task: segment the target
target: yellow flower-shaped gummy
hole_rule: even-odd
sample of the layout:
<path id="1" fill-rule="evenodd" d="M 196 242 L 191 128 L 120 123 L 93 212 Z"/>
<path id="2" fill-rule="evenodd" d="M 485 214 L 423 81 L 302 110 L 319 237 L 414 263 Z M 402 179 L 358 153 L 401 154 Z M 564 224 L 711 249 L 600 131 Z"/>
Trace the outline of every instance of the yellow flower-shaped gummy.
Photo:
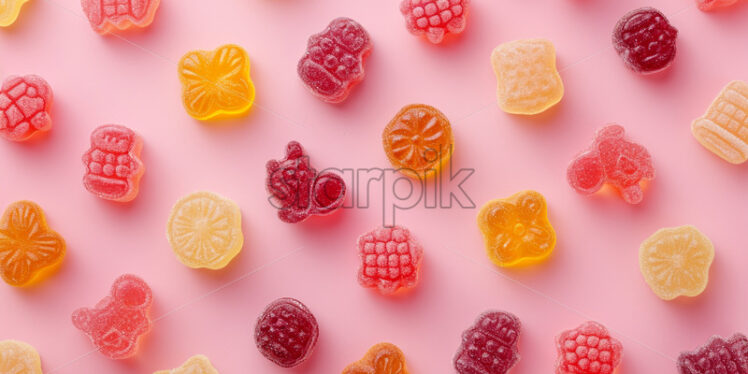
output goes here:
<path id="1" fill-rule="evenodd" d="M 241 251 L 243 244 L 243 236 L 241 224 L 241 213 L 237 204 L 230 200 L 210 192 L 197 192 L 184 197 L 178 201 L 172 209 L 167 225 L 167 236 L 170 244 L 179 261 L 190 268 L 206 268 L 214 270 L 224 268 Z"/>
<path id="2" fill-rule="evenodd" d="M 184 106 L 189 115 L 199 120 L 206 120 L 221 115 L 237 115 L 248 111 L 252 105 L 255 97 L 255 89 L 250 77 L 250 60 L 245 50 L 237 45 L 229 44 L 220 47 L 212 51 L 191 51 L 182 58 L 178 66 L 178 74 L 183 87 L 182 97 Z"/>
<path id="3" fill-rule="evenodd" d="M 6 27 L 12 25 L 17 19 L 20 13 L 22 6 L 30 0 L 0 0 L 0 27 Z"/>
<path id="4" fill-rule="evenodd" d="M 0 341 L 0 373 L 5 374 L 42 374 L 40 357 L 36 350 L 30 345 L 23 342 L 11 340 Z"/>
<path id="5" fill-rule="evenodd" d="M 498 199 L 490 201 L 483 206 L 478 214 L 477 223 L 483 235 L 487 253 L 490 260 L 499 266 L 506 267 L 527 263 L 536 262 L 548 257 L 554 249 L 556 241 L 556 234 L 547 217 L 547 205 L 545 199 L 540 193 L 533 191 L 523 191 L 504 199 Z"/>
<path id="6" fill-rule="evenodd" d="M 154 374 L 219 374 L 219 372 L 214 368 L 209 360 L 206 356 L 202 355 L 196 355 L 187 360 L 183 365 L 178 368 L 173 369 L 169 370 L 163 370 L 155 372 Z"/>
<path id="7" fill-rule="evenodd" d="M 707 286 L 709 269 L 714 257 L 714 248 L 712 242 L 694 226 L 689 225 L 673 228 L 664 228 L 659 230 L 641 244 L 639 254 L 640 270 L 645 280 L 655 294 L 664 300 L 671 300 L 679 296 L 686 296 L 693 297 L 702 293 Z"/>

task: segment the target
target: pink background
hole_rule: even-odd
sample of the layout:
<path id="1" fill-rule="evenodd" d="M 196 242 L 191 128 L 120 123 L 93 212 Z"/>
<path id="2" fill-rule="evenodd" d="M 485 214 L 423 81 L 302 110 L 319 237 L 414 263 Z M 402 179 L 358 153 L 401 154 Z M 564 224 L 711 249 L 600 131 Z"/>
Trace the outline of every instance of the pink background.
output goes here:
<path id="1" fill-rule="evenodd" d="M 91 30 L 76 0 L 35 0 L 25 6 L 16 25 L 0 31 L 0 77 L 33 72 L 47 78 L 55 92 L 53 132 L 27 144 L 0 143 L 0 206 L 25 198 L 41 204 L 51 224 L 67 241 L 68 253 L 62 268 L 44 283 L 24 290 L 0 285 L 0 338 L 30 342 L 41 354 L 45 373 L 146 373 L 177 366 L 193 354 L 207 354 L 221 373 L 334 373 L 361 357 L 372 344 L 389 340 L 403 349 L 412 373 L 448 373 L 463 330 L 486 308 L 513 311 L 524 323 L 519 350 L 523 356 L 513 373 L 551 373 L 556 358 L 554 335 L 591 318 L 604 323 L 626 347 L 620 373 L 675 373 L 674 359 L 679 352 L 702 344 L 713 334 L 748 332 L 748 282 L 745 234 L 748 215 L 748 167 L 728 164 L 701 147 L 690 135 L 690 124 L 729 80 L 748 79 L 748 3 L 712 15 L 699 12 L 691 0 L 612 1 L 591 0 L 473 1 L 467 32 L 449 44 L 436 47 L 407 33 L 396 0 L 163 0 L 154 24 L 145 31 L 103 38 Z M 403 105 L 420 101 L 438 107 L 452 120 L 456 141 L 454 167 L 477 170 L 464 186 L 477 205 L 528 188 L 545 194 L 559 242 L 549 261 L 527 269 L 497 269 L 486 258 L 473 209 L 410 210 L 398 213 L 398 223 L 409 227 L 426 248 L 420 286 L 403 296 L 385 298 L 356 284 L 356 237 L 381 223 L 381 197 L 373 197 L 370 209 L 346 210 L 297 225 L 282 224 L 265 198 L 265 160 L 282 157 L 287 140 L 301 140 L 317 167 L 388 167 L 379 139 L 384 125 Z M 246 241 L 243 252 L 223 271 L 195 271 L 176 261 L 165 237 L 165 223 L 173 203 L 184 194 L 206 189 L 234 199 L 242 208 Z M 176 61 L 190 49 L 210 49 L 229 42 L 243 46 L 250 53 L 257 100 L 248 116 L 206 124 L 190 119 L 181 106 Z M 579 196 L 564 181 L 567 162 L 589 143 L 595 129 L 610 121 L 625 125 L 631 138 L 649 148 L 658 174 L 640 206 L 630 206 L 614 195 Z M 94 306 L 117 276 L 128 271 L 146 278 L 156 295 L 152 316 L 158 319 L 134 360 L 112 361 L 92 352 L 92 344 L 70 324 L 70 312 L 81 306 Z M 530 37 L 546 37 L 554 42 L 567 93 L 560 105 L 536 118 L 502 113 L 495 104 L 495 78 L 488 60 L 491 50 L 501 42 Z M 366 78 L 343 105 L 327 105 L 306 92 L 294 71 L 308 37 L 342 14 L 358 20 L 370 33 L 375 47 L 366 65 Z M 660 227 L 695 224 L 715 242 L 716 256 L 707 290 L 697 298 L 664 303 L 654 295 L 642 279 L 638 266 L 638 244 Z M 130 126 L 145 137 L 143 159 L 147 167 L 138 198 L 132 204 L 120 205 L 97 199 L 83 190 L 80 156 L 88 148 L 90 130 L 107 122 Z M 280 369 L 257 353 L 252 338 L 255 319 L 269 301 L 284 296 L 300 298 L 315 314 L 322 330 L 317 350 L 306 364 L 291 370 Z M 669 72 L 642 78 L 625 68 L 609 42 L 613 25 L 626 11 L 648 4 L 663 10 L 680 31 L 677 57 Z"/>

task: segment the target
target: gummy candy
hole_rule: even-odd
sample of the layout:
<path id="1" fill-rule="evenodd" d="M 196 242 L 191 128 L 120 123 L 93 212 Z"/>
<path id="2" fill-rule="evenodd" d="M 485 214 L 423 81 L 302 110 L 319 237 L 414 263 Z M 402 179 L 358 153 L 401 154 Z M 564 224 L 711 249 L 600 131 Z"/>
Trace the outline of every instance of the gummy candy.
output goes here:
<path id="1" fill-rule="evenodd" d="M 691 127 L 693 135 L 703 146 L 730 163 L 739 164 L 748 160 L 748 83 L 741 81 L 733 81 L 726 86 L 710 106 L 705 115 L 695 120 Z"/>
<path id="2" fill-rule="evenodd" d="M 403 0 L 400 5 L 400 9 L 406 20 L 406 26 L 411 33 L 418 36 L 423 35 L 433 44 L 437 44 L 441 43 L 447 34 L 457 35 L 463 32 L 467 24 L 467 19 L 469 0 Z"/>
<path id="3" fill-rule="evenodd" d="M 477 219 L 478 225 L 483 235 L 487 254 L 490 260 L 499 266 L 506 267 L 535 262 L 545 259 L 552 253 L 556 242 L 556 234 L 547 217 L 547 205 L 545 199 L 540 193 L 528 190 L 517 193 L 505 199 L 498 199 L 487 202 L 480 210 Z"/>
<path id="4" fill-rule="evenodd" d="M 103 125 L 94 130 L 91 135 L 91 148 L 83 155 L 82 160 L 85 167 L 85 173 L 83 179 L 83 183 L 86 189 L 97 197 L 118 202 L 125 202 L 133 200 L 139 192 L 139 182 L 146 169 L 140 159 L 140 154 L 143 143 L 141 137 L 129 128 L 119 125 Z"/>
<path id="5" fill-rule="evenodd" d="M 520 320 L 511 313 L 500 311 L 490 311 L 482 314 L 477 318 L 475 324 L 462 334 L 462 343 L 454 359 L 454 366 L 459 374 L 506 374 L 516 363 L 520 358 L 517 347 L 521 326 Z"/>
<path id="6" fill-rule="evenodd" d="M 178 368 L 173 369 L 169 370 L 163 370 L 155 372 L 154 374 L 219 374 L 219 372 L 214 368 L 209 360 L 206 356 L 202 355 L 197 355 L 188 359 L 183 365 Z"/>
<path id="7" fill-rule="evenodd" d="M 382 137 L 385 152 L 392 165 L 404 174 L 413 177 L 425 177 L 434 173 L 441 169 L 450 158 L 454 147 L 454 139 L 450 123 L 446 116 L 436 108 L 423 104 L 411 104 L 402 108 L 388 124 L 385 128 Z"/>
<path id="8" fill-rule="evenodd" d="M 210 192 L 198 192 L 186 196 L 179 200 L 172 209 L 167 225 L 167 236 L 170 244 L 179 261 L 188 267 L 195 268 L 221 269 L 228 265 L 231 261 L 242 249 L 244 240 L 242 230 L 240 209 L 236 203 L 226 198 Z"/>
<path id="9" fill-rule="evenodd" d="M 623 347 L 619 341 L 611 337 L 605 327 L 595 322 L 589 321 L 572 330 L 564 331 L 557 339 L 558 360 L 556 374 L 609 374 L 613 373 L 621 361 Z"/>
<path id="10" fill-rule="evenodd" d="M 715 335 L 711 338 L 707 344 L 692 352 L 682 352 L 677 360 L 678 374 L 716 374 L 720 373 L 729 374 L 743 374 L 748 373 L 748 339 L 744 334 L 737 333 L 727 340 Z"/>
<path id="11" fill-rule="evenodd" d="M 0 275 L 5 282 L 13 286 L 22 286 L 27 285 L 40 278 L 41 274 L 61 263 L 64 257 L 66 247 L 63 238 L 57 233 L 49 228 L 43 210 L 36 204 L 29 201 L 18 201 L 8 206 L 0 220 Z"/>
<path id="12" fill-rule="evenodd" d="M 178 65 L 178 74 L 183 87 L 183 104 L 188 114 L 197 120 L 205 120 L 224 115 L 237 115 L 247 112 L 252 106 L 255 96 L 255 89 L 250 76 L 250 62 L 248 54 L 240 46 L 229 44 L 220 47 L 213 51 L 192 51 L 183 56 Z"/>
<path id="13" fill-rule="evenodd" d="M 81 0 L 83 11 L 87 17 L 92 28 L 98 33 L 103 35 L 119 30 L 126 30 L 132 28 L 144 28 L 150 25 L 154 20 L 156 11 L 160 5 L 160 0 Z"/>
<path id="14" fill-rule="evenodd" d="M 20 13 L 22 6 L 30 0 L 0 0 L 0 27 L 6 27 L 12 25 L 17 19 Z"/>
<path id="15" fill-rule="evenodd" d="M 651 180 L 655 177 L 655 172 L 649 152 L 642 146 L 624 139 L 625 130 L 621 125 L 611 124 L 599 130 L 592 145 L 572 161 L 567 170 L 567 178 L 570 185 L 578 192 L 584 194 L 591 194 L 601 189 L 604 183 L 608 183 L 620 191 L 625 201 L 631 204 L 639 204 L 643 198 L 643 192 L 640 183 Z"/>
<path id="16" fill-rule="evenodd" d="M 306 52 L 299 62 L 297 67 L 298 73 L 302 81 L 315 96 L 329 103 L 340 103 L 346 99 L 354 86 L 363 80 L 365 73 L 363 64 L 365 59 L 371 51 L 372 47 L 369 35 L 363 27 L 354 20 L 347 18 L 337 18 L 330 23 L 325 30 L 320 33 L 312 35 L 308 40 Z"/>
<path id="17" fill-rule="evenodd" d="M 280 298 L 268 305 L 257 321 L 255 332 L 255 342 L 261 354 L 274 363 L 285 368 L 295 367 L 305 361 L 311 354 L 318 340 L 319 330 L 318 324 L 313 314 L 304 304 L 294 298 Z"/>
<path id="18" fill-rule="evenodd" d="M 342 374 L 409 374 L 403 352 L 396 346 L 390 343 L 378 343 L 370 348 L 362 359 L 349 365 L 343 370 Z"/>
<path id="19" fill-rule="evenodd" d="M 0 373 L 7 374 L 42 374 L 41 363 L 40 357 L 37 351 L 30 345 L 23 342 L 12 340 L 0 341 Z"/>
<path id="20" fill-rule="evenodd" d="M 52 126 L 50 111 L 53 100 L 53 93 L 51 88 L 43 78 L 35 75 L 27 75 L 22 77 L 14 76 L 6 78 L 0 91 L 0 136 L 12 141 L 23 141 L 28 139 L 38 132 L 45 132 L 50 130 Z"/>
<path id="21" fill-rule="evenodd" d="M 639 252 L 639 259 L 640 269 L 647 283 L 658 296 L 665 300 L 671 300 L 681 295 L 693 297 L 702 293 L 707 286 L 709 269 L 714 257 L 714 248 L 711 241 L 694 226 L 682 226 L 681 227 L 660 229 L 642 243 Z"/>
<path id="22" fill-rule="evenodd" d="M 499 108 L 508 113 L 529 115 L 541 113 L 561 101 L 564 93 L 564 86 L 556 66 L 556 59 L 555 48 L 550 41 L 542 39 L 528 39 L 509 42 L 500 45 L 493 50 L 491 60 L 497 79 L 497 97 Z"/>
<path id="23" fill-rule="evenodd" d="M 697 0 L 698 8 L 703 11 L 710 11 L 718 8 L 727 7 L 735 4 L 740 0 Z"/>
<path id="24" fill-rule="evenodd" d="M 358 250 L 361 263 L 358 274 L 358 281 L 363 287 L 376 288 L 384 294 L 392 294 L 402 288 L 412 288 L 417 284 L 423 255 L 423 248 L 412 238 L 408 229 L 397 226 L 393 227 L 380 227 L 359 237 L 358 242 Z"/>
<path id="25" fill-rule="evenodd" d="M 308 157 L 299 143 L 291 140 L 287 145 L 285 158 L 281 160 L 271 160 L 266 163 L 267 174 L 266 187 L 271 196 L 271 201 L 278 210 L 278 215 L 281 220 L 288 223 L 295 223 L 303 221 L 312 215 L 327 215 L 338 209 L 343 204 L 347 187 L 341 176 L 328 172 L 318 173 L 311 165 Z"/>
<path id="26" fill-rule="evenodd" d="M 152 304 L 152 292 L 149 286 L 139 277 L 126 273 L 115 280 L 111 289 L 110 295 L 104 298 L 93 308 L 81 308 L 72 313 L 72 321 L 74 326 L 85 333 L 99 352 L 112 359 L 122 359 L 131 357 L 136 354 L 140 337 L 149 331 L 151 326 L 149 311 Z"/>
<path id="27" fill-rule="evenodd" d="M 612 38 L 615 49 L 622 58 L 627 66 L 633 71 L 646 74 L 660 71 L 668 67 L 676 56 L 676 42 L 678 30 L 671 25 L 666 17 L 659 11 L 650 7 L 644 7 L 629 12 L 620 19 L 615 27 Z"/>

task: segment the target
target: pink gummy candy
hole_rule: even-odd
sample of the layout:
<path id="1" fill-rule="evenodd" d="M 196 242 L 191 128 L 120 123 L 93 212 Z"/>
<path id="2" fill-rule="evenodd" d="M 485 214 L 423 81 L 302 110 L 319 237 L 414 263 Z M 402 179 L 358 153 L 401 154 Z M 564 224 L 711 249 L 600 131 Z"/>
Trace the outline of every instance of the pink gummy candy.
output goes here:
<path id="1" fill-rule="evenodd" d="M 140 179 L 144 173 L 145 168 L 139 157 L 142 146 L 142 139 L 129 128 L 119 125 L 104 125 L 94 130 L 91 135 L 91 148 L 83 154 L 82 161 L 86 168 L 83 180 L 83 184 L 88 191 L 101 198 L 121 202 L 126 202 L 134 199 L 138 195 Z"/>
<path id="2" fill-rule="evenodd" d="M 354 86 L 363 80 L 365 74 L 363 65 L 365 57 L 370 53 L 372 46 L 369 35 L 360 24 L 350 18 L 337 18 L 331 22 L 325 30 L 310 37 L 307 44 L 307 50 L 299 62 L 297 68 L 299 76 L 312 93 L 324 101 L 331 103 L 338 103 L 345 100 Z"/>
<path id="3" fill-rule="evenodd" d="M 361 263 L 358 274 L 358 281 L 363 287 L 376 288 L 384 294 L 393 294 L 401 288 L 412 288 L 417 284 L 421 262 L 423 257 L 423 250 L 420 244 L 413 239 L 408 229 L 397 226 L 392 227 L 381 227 L 360 236 L 358 240 L 358 250 Z"/>
<path id="4" fill-rule="evenodd" d="M 431 43 L 440 44 L 447 34 L 460 34 L 466 28 L 469 0 L 403 0 L 400 5 L 401 13 L 405 16 L 407 29 L 414 35 L 424 35 Z"/>
<path id="5" fill-rule="evenodd" d="M 148 285 L 137 276 L 126 274 L 116 279 L 110 291 L 110 295 L 104 298 L 93 308 L 82 308 L 75 311 L 72 315 L 72 321 L 75 327 L 84 332 L 101 353 L 112 359 L 122 359 L 131 357 L 136 354 L 140 336 L 150 331 L 151 321 L 148 315 L 152 302 L 152 292 Z"/>
<path id="6" fill-rule="evenodd" d="M 665 69 L 671 64 L 676 54 L 676 42 L 678 30 L 671 25 L 666 17 L 659 10 L 649 7 L 644 7 L 632 11 L 623 16 L 615 27 L 613 34 L 613 45 L 628 67 L 638 73 L 653 73 Z"/>
<path id="7" fill-rule="evenodd" d="M 574 329 L 563 332 L 557 339 L 558 360 L 556 374 L 612 374 L 621 361 L 623 347 L 619 341 L 611 337 L 605 327 L 595 322 L 589 321 Z"/>
<path id="8" fill-rule="evenodd" d="M 44 132 L 50 130 L 52 126 L 50 111 L 53 99 L 52 89 L 44 79 L 35 75 L 28 75 L 23 77 L 15 76 L 7 78 L 0 89 L 0 136 L 12 141 L 23 141 L 28 139 L 38 132 Z"/>
<path id="9" fill-rule="evenodd" d="M 81 0 L 81 5 L 85 14 L 88 18 L 91 26 L 98 34 L 106 34 L 115 30 L 124 30 L 134 27 L 142 28 L 146 27 L 152 23 L 161 0 Z"/>
<path id="10" fill-rule="evenodd" d="M 719 8 L 727 7 L 736 4 L 740 0 L 697 0 L 697 4 L 699 9 L 703 11 L 710 11 Z"/>
<path id="11" fill-rule="evenodd" d="M 595 139 L 590 148 L 578 156 L 569 166 L 567 173 L 568 182 L 577 191 L 584 194 L 590 194 L 599 190 L 605 182 L 620 190 L 625 201 L 631 204 L 639 204 L 643 198 L 643 192 L 639 183 L 655 178 L 655 173 L 649 152 L 642 146 L 624 139 L 625 130 L 621 125 L 611 124 L 598 131 Z"/>
<path id="12" fill-rule="evenodd" d="M 519 360 L 518 343 L 521 327 L 520 320 L 511 313 L 500 311 L 489 311 L 480 315 L 472 326 L 462 334 L 462 343 L 454 359 L 455 370 L 460 374 L 506 374 Z"/>
<path id="13" fill-rule="evenodd" d="M 294 298 L 281 298 L 269 304 L 258 319 L 255 331 L 255 342 L 261 354 L 271 361 L 282 367 L 288 368 L 299 365 L 309 357 L 317 343 L 319 332 L 318 324 L 313 314 L 304 304 Z"/>
<path id="14" fill-rule="evenodd" d="M 707 344 L 692 352 L 682 352 L 677 360 L 678 374 L 748 374 L 748 339 L 744 334 L 737 333 L 727 340 L 717 336 L 713 336 Z"/>
<path id="15" fill-rule="evenodd" d="M 341 177 L 330 172 L 318 173 L 311 165 L 308 156 L 304 154 L 302 146 L 297 141 L 292 141 L 287 144 L 286 158 L 279 160 L 271 160 L 266 163 L 267 175 L 266 186 L 271 196 L 271 201 L 278 209 L 278 215 L 281 220 L 288 223 L 295 223 L 303 221 L 311 215 L 324 215 L 329 214 L 338 209 L 344 202 L 346 187 L 345 183 Z"/>

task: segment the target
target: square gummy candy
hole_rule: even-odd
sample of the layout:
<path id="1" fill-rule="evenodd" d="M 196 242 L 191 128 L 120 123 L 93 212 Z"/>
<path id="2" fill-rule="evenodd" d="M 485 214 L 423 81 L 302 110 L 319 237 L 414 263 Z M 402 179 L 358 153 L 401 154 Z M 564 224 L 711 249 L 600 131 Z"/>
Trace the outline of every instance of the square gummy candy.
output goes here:
<path id="1" fill-rule="evenodd" d="M 613 374 L 621 361 L 623 347 L 619 341 L 611 336 L 605 327 L 595 322 L 589 321 L 572 330 L 565 331 L 557 337 L 557 345 L 558 357 L 556 374 Z"/>
<path id="2" fill-rule="evenodd" d="M 42 374 L 41 363 L 40 357 L 37 351 L 30 345 L 23 342 L 12 340 L 0 341 L 0 373 L 5 374 Z"/>
<path id="3" fill-rule="evenodd" d="M 412 288 L 417 284 L 423 255 L 423 250 L 420 244 L 413 239 L 408 229 L 397 226 L 391 227 L 381 227 L 360 236 L 358 240 L 358 249 L 360 261 L 358 276 L 358 283 L 365 287 L 374 288 L 385 294 L 392 294 L 403 288 Z"/>
<path id="4" fill-rule="evenodd" d="M 50 113 L 53 97 L 52 89 L 44 79 L 35 75 L 27 75 L 22 77 L 18 76 L 13 76 L 6 78 L 0 90 L 0 136 L 8 140 L 20 142 L 30 138 L 37 133 L 49 131 L 53 125 Z"/>
<path id="5" fill-rule="evenodd" d="M 280 298 L 268 305 L 257 321 L 255 329 L 255 342 L 260 353 L 269 360 L 282 367 L 287 368 L 298 366 L 310 356 L 318 340 L 319 330 L 318 324 L 314 316 L 308 308 L 300 301 L 292 298 Z"/>
<path id="6" fill-rule="evenodd" d="M 694 351 L 690 352 L 682 352 L 677 360 L 678 374 L 743 374 L 748 373 L 748 339 L 744 334 L 736 333 L 727 340 L 719 336 L 713 336 L 708 343 Z"/>
<path id="7" fill-rule="evenodd" d="M 0 27 L 6 27 L 12 25 L 17 19 L 20 13 L 22 6 L 30 0 L 4 0 L 0 2 Z"/>
<path id="8" fill-rule="evenodd" d="M 740 164 L 748 160 L 748 83 L 741 81 L 733 81 L 727 85 L 709 107 L 705 115 L 695 120 L 692 124 L 691 128 L 693 136 L 705 147 L 728 162 L 735 164 Z"/>
<path id="9" fill-rule="evenodd" d="M 362 359 L 349 365 L 343 370 L 342 374 L 409 374 L 406 363 L 405 357 L 402 351 L 396 345 L 389 343 L 380 343 L 371 347 Z"/>
<path id="10" fill-rule="evenodd" d="M 140 159 L 140 154 L 143 143 L 142 138 L 129 128 L 119 125 L 105 125 L 97 128 L 91 134 L 91 147 L 84 153 L 82 160 L 85 167 L 83 182 L 86 189 L 94 195 L 103 199 L 121 202 L 132 201 L 138 194 L 140 180 L 145 171 L 145 167 Z"/>
<path id="11" fill-rule="evenodd" d="M 212 365 L 209 359 L 203 355 L 197 355 L 190 358 L 182 365 L 178 368 L 158 371 L 152 374 L 220 374 Z"/>
<path id="12" fill-rule="evenodd" d="M 107 34 L 111 32 L 133 28 L 144 28 L 150 25 L 154 20 L 156 11 L 160 5 L 160 0 L 81 0 L 81 4 L 84 13 L 87 17 L 92 28 L 99 34 Z"/>
<path id="13" fill-rule="evenodd" d="M 614 48 L 631 70 L 640 73 L 652 73 L 660 71 L 668 67 L 676 56 L 676 42 L 678 30 L 671 25 L 668 20 L 659 10 L 649 7 L 644 7 L 632 11 L 623 16 L 616 25 L 612 37 Z"/>
<path id="14" fill-rule="evenodd" d="M 424 35 L 431 43 L 438 44 L 442 42 L 446 35 L 450 34 L 455 35 L 462 33 L 466 27 L 467 23 L 467 19 L 469 0 L 403 0 L 400 4 L 400 9 L 405 18 L 407 29 L 414 35 Z"/>
<path id="15" fill-rule="evenodd" d="M 462 333 L 462 343 L 454 359 L 454 366 L 459 374 L 505 374 L 519 361 L 518 344 L 521 327 L 520 320 L 511 313 L 500 311 L 487 311 L 479 316 L 472 327 Z"/>

